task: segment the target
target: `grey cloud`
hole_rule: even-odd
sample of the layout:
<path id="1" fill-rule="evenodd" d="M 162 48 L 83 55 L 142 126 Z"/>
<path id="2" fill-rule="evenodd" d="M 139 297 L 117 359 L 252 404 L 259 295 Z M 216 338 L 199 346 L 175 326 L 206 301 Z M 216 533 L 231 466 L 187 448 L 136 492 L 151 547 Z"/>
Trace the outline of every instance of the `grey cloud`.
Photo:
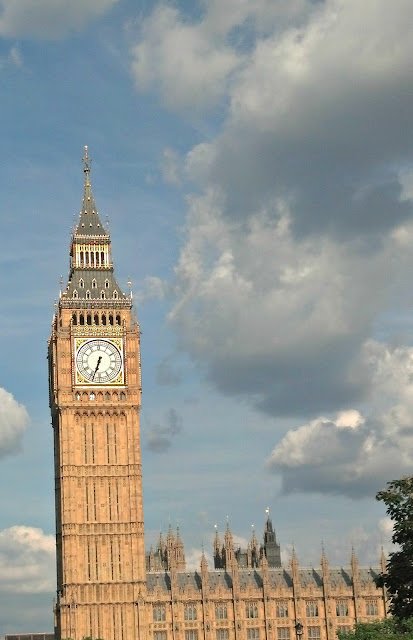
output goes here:
<path id="1" fill-rule="evenodd" d="M 413 20 L 413 7 L 403 0 L 391 7 L 384 1 L 362 5 L 356 2 L 341 3 L 329 0 L 322 9 L 312 14 L 305 27 L 257 41 L 255 50 L 230 88 L 231 108 L 221 134 L 211 144 L 214 149 L 214 160 L 204 175 L 204 181 L 222 189 L 225 197 L 225 214 L 232 219 L 245 219 L 276 196 L 289 199 L 295 233 L 331 233 L 340 236 L 357 236 L 361 233 L 380 234 L 412 216 L 411 202 L 400 202 L 400 187 L 394 168 L 411 161 L 413 137 L 413 96 L 410 89 L 412 78 L 410 61 L 413 51 L 411 32 L 407 25 Z M 375 51 L 379 39 L 380 50 Z"/>
<path id="2" fill-rule="evenodd" d="M 181 432 L 183 425 L 182 418 L 174 408 L 170 408 L 167 413 L 165 419 L 165 424 L 152 424 L 146 434 L 147 448 L 155 453 L 162 453 L 166 451 L 171 447 L 174 436 L 175 437 Z"/>

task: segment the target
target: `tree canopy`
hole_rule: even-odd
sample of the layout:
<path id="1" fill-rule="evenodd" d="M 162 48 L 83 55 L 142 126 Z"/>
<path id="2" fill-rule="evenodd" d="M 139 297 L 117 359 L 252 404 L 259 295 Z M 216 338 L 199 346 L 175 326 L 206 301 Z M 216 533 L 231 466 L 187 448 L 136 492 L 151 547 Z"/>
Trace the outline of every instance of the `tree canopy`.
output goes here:
<path id="1" fill-rule="evenodd" d="M 349 633 L 338 632 L 338 638 L 341 640 L 413 640 L 413 620 L 400 621 L 394 618 L 390 618 L 386 620 L 367 623 L 358 623 L 353 631 Z"/>
<path id="2" fill-rule="evenodd" d="M 382 573 L 377 580 L 377 586 L 386 588 L 390 601 L 389 611 L 400 620 L 405 620 L 413 617 L 413 477 L 407 476 L 388 483 L 388 488 L 377 493 L 376 499 L 383 502 L 386 506 L 387 513 L 393 522 L 393 529 L 392 542 L 398 546 L 397 550 L 390 553 L 386 569 L 386 573 Z"/>

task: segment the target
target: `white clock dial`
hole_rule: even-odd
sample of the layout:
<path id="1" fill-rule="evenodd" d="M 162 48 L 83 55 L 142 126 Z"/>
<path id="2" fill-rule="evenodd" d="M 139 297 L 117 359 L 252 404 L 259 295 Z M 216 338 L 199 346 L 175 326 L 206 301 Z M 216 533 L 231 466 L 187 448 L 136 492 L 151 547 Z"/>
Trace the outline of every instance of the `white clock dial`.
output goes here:
<path id="1" fill-rule="evenodd" d="M 101 339 L 93 339 L 84 343 L 78 350 L 76 356 L 76 366 L 79 373 L 86 381 L 95 384 L 102 384 L 109 383 L 116 379 L 122 368 L 122 357 L 121 353 L 115 344 L 107 340 Z"/>

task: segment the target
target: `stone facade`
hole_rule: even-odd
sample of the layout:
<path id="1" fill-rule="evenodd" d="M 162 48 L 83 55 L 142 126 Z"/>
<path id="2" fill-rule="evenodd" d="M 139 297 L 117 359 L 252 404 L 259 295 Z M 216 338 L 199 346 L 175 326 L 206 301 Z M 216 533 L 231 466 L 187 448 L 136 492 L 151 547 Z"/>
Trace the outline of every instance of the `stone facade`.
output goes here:
<path id="1" fill-rule="evenodd" d="M 57 561 L 56 640 L 90 637 L 106 640 L 283 640 L 295 638 L 297 621 L 302 623 L 304 640 L 332 640 L 340 627 L 348 629 L 357 621 L 386 617 L 385 593 L 375 587 L 374 578 L 385 565 L 384 557 L 379 568 L 360 568 L 354 553 L 349 568 L 330 568 L 324 553 L 319 569 L 301 568 L 294 554 L 288 568 L 281 568 L 280 550 L 270 518 L 266 521 L 263 544 L 258 544 L 254 534 L 246 550 L 236 548 L 228 526 L 223 545 L 216 534 L 213 551 L 214 567 L 209 567 L 204 555 L 198 571 L 186 570 L 184 546 L 179 534 L 169 532 L 165 542 L 160 538 L 156 548 L 145 554 L 144 542 L 139 415 L 141 399 L 140 330 L 132 311 L 132 299 L 120 290 L 113 272 L 110 236 L 100 221 L 91 190 L 89 161 L 86 147 L 84 196 L 78 224 L 72 236 L 69 279 L 57 306 L 48 347 L 51 410 L 54 435 Z"/>

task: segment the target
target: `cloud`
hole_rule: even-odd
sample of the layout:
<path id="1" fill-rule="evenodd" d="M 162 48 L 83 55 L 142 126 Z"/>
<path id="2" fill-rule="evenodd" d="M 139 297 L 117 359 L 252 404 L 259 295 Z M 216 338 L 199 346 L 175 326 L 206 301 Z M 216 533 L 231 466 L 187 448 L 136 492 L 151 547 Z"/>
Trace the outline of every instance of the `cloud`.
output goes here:
<path id="1" fill-rule="evenodd" d="M 163 3 L 157 4 L 151 14 L 141 22 L 137 43 L 132 48 L 132 73 L 139 91 L 157 90 L 168 107 L 174 110 L 189 109 L 201 112 L 212 108 L 223 99 L 246 61 L 247 52 L 253 48 L 257 37 L 266 37 L 271 33 L 291 24 L 301 24 L 313 7 L 307 0 L 279 0 L 275 3 L 271 0 L 209 0 L 202 5 L 201 15 L 196 19 L 190 19 L 175 8 Z"/>
<path id="2" fill-rule="evenodd" d="M 364 416 L 357 410 L 341 412 L 334 418 L 320 417 L 288 432 L 275 447 L 268 460 L 268 468 L 281 476 L 283 493 L 317 493 L 343 495 L 353 498 L 372 496 L 391 478 L 410 473 L 413 462 L 413 348 L 401 347 L 391 349 L 371 341 L 364 350 L 373 370 L 372 377 L 374 382 L 372 404 L 374 408 L 369 415 Z"/>
<path id="3" fill-rule="evenodd" d="M 159 278 L 155 276 L 149 276 L 145 278 L 143 288 L 137 292 L 135 296 L 135 302 L 140 303 L 150 300 L 155 299 L 162 300 L 166 294 L 168 288 L 167 283 L 164 282 Z"/>
<path id="4" fill-rule="evenodd" d="M 171 185 L 178 186 L 181 184 L 180 167 L 181 161 L 177 153 L 173 149 L 169 148 L 165 148 L 163 152 L 162 163 L 162 170 L 163 178 L 165 182 Z"/>
<path id="5" fill-rule="evenodd" d="M 157 424 L 152 424 L 146 434 L 147 448 L 155 453 L 162 453 L 166 451 L 171 447 L 173 438 L 177 436 L 181 432 L 183 424 L 181 415 L 173 408 L 170 408 L 165 416 L 165 425 Z"/>
<path id="6" fill-rule="evenodd" d="M 377 309 L 382 305 L 387 284 L 393 276 L 394 258 L 400 251 L 396 241 L 377 253 L 366 253 L 346 244 L 340 245 L 328 237 L 294 239 L 289 211 L 282 202 L 274 202 L 271 210 L 258 212 L 246 225 L 232 223 L 223 215 L 221 195 L 211 190 L 206 195 L 192 199 L 188 221 L 188 236 L 175 272 L 175 306 L 168 317 L 178 334 L 180 348 L 188 353 L 222 393 L 242 397 L 270 415 L 306 415 L 346 406 L 363 397 L 371 385 L 370 371 L 361 353 Z M 374 286 L 379 279 L 381 287 Z M 274 208 L 279 215 L 272 215 Z"/>
<path id="7" fill-rule="evenodd" d="M 9 593 L 37 593 L 53 591 L 55 586 L 55 537 L 44 533 L 41 529 L 25 526 L 14 526 L 0 531 L 0 590 Z"/>
<path id="8" fill-rule="evenodd" d="M 211 76 L 212 87 L 206 90 L 212 102 L 223 97 L 227 106 L 216 134 L 188 151 L 182 170 L 197 188 L 197 195 L 189 196 L 186 233 L 175 273 L 173 292 L 176 301 L 168 318 L 177 332 L 180 348 L 189 354 L 212 384 L 225 394 L 241 397 L 270 415 L 300 415 L 310 417 L 355 406 L 369 395 L 373 380 L 362 352 L 379 314 L 385 309 L 391 288 L 409 262 L 413 210 L 405 179 L 412 148 L 413 104 L 411 73 L 413 6 L 406 0 L 397 0 L 396 8 L 381 0 L 355 1 L 330 0 L 323 3 L 295 3 L 290 15 L 283 3 L 257 2 L 240 4 L 232 15 L 223 3 L 209 2 L 199 19 L 193 22 L 173 9 L 160 4 L 143 25 L 139 47 L 146 51 L 147 87 L 159 86 L 171 108 L 199 105 L 187 73 L 184 88 L 180 86 L 186 66 L 170 58 L 180 78 L 166 90 L 166 78 L 176 77 L 168 70 L 169 50 L 176 41 L 179 54 L 195 64 L 201 77 L 204 63 L 192 55 L 192 38 L 200 32 L 216 53 L 230 48 L 236 58 L 228 76 Z M 153 64 L 149 43 L 161 42 L 162 62 L 158 56 Z M 240 41 L 252 23 L 249 46 L 238 46 Z M 270 4 L 285 12 L 283 22 L 271 11 Z"/>
<path id="9" fill-rule="evenodd" d="M 13 38 L 17 37 L 22 38 L 49 40 L 57 40 L 72 31 L 81 29 L 90 21 L 102 15 L 118 2 L 118 0 L 72 0 L 68 2 L 50 2 L 50 0 L 0 0 L 0 35 L 4 37 Z"/>
<path id="10" fill-rule="evenodd" d="M 9 455 L 17 453 L 21 448 L 23 434 L 29 423 L 29 418 L 25 407 L 17 403 L 11 394 L 0 387 L 0 458 Z"/>
<path id="11" fill-rule="evenodd" d="M 218 101 L 225 92 L 229 76 L 239 64 L 238 56 L 220 37 L 207 29 L 203 23 L 191 24 L 184 20 L 175 8 L 164 5 L 158 5 L 150 16 L 142 23 L 139 41 L 132 49 L 132 71 L 137 87 L 140 91 L 148 91 L 155 87 L 159 89 L 165 103 L 174 110 L 189 107 L 200 109 L 210 107 Z"/>

